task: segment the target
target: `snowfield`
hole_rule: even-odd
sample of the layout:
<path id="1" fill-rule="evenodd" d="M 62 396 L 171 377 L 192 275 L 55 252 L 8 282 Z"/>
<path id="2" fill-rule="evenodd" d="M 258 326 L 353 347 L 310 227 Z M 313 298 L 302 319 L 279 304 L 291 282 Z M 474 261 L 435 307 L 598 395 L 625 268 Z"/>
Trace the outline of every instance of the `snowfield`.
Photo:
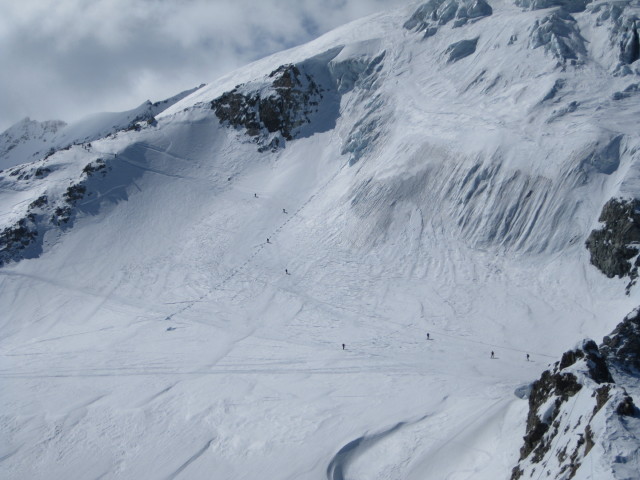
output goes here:
<path id="1" fill-rule="evenodd" d="M 640 95 L 613 101 L 638 75 L 614 75 L 618 59 L 611 51 L 606 22 L 597 27 L 592 6 L 574 15 L 585 44 L 577 65 L 561 61 L 543 46 L 532 48 L 530 31 L 553 10 L 525 10 L 509 2 L 490 1 L 494 13 L 456 28 L 446 22 L 431 36 L 402 27 L 421 3 L 357 21 L 298 48 L 266 58 L 189 95 L 135 128 L 93 138 L 43 159 L 0 172 L 0 230 L 34 211 L 40 242 L 0 268 L 0 472 L 2 478 L 421 479 L 507 479 L 518 460 L 529 404 L 516 394 L 583 337 L 599 341 L 639 302 L 637 286 L 625 295 L 626 279 L 608 278 L 591 265 L 584 245 L 607 199 L 640 196 L 637 123 Z M 302 64 L 301 70 L 323 80 L 325 102 L 338 101 L 340 110 L 322 109 L 289 141 L 263 130 L 256 138 L 217 119 L 210 102 L 243 83 L 246 92 L 274 93 L 269 74 L 283 64 Z M 612 455 L 595 450 L 578 479 L 620 478 L 608 467 Z M 48 219 L 71 185 L 84 185 L 87 191 L 75 201 L 68 221 Z M 475 53 L 452 61 L 446 49 L 455 42 L 478 38 Z M 48 206 L 29 211 L 30 203 L 47 194 Z M 99 161 L 106 165 L 90 175 L 82 169 Z M 37 167 L 50 169 L 46 176 L 23 175 Z M 629 394 L 640 400 L 640 387 L 628 385 Z M 280 148 L 261 149 L 277 136 Z M 630 423 L 631 446 L 639 425 Z M 626 457 L 631 472 L 640 460 Z"/>

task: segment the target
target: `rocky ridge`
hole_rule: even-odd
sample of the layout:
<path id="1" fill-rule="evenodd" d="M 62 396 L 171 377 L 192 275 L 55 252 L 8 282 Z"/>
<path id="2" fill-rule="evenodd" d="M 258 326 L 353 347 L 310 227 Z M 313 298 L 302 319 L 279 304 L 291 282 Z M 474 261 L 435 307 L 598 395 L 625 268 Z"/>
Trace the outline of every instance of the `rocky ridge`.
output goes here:
<path id="1" fill-rule="evenodd" d="M 586 241 L 586 247 L 591 254 L 590 262 L 609 278 L 618 277 L 627 277 L 631 280 L 627 286 L 627 293 L 635 283 L 638 276 L 638 268 L 640 264 L 638 257 L 640 250 L 640 202 L 636 199 L 618 199 L 614 198 L 605 203 L 598 221 L 604 224 L 601 228 L 593 230 Z"/>
<path id="2" fill-rule="evenodd" d="M 93 187 L 97 187 L 96 182 L 101 182 L 112 168 L 104 158 L 97 158 L 85 166 L 80 174 L 65 190 L 58 192 L 43 192 L 29 204 L 22 217 L 0 231 L 0 267 L 8 263 L 39 256 L 43 248 L 45 233 L 52 231 L 60 231 L 72 226 L 77 213 L 76 205 L 84 198 L 94 196 Z M 26 166 L 17 167 L 8 171 L 8 175 L 15 178 L 21 182 L 27 182 L 37 188 L 37 184 L 56 169 L 54 157 L 50 162 L 46 160 L 41 161 L 42 165 L 30 164 Z M 89 146 L 77 146 L 73 148 L 91 149 Z M 0 174 L 0 186 L 5 178 Z"/>
<path id="3" fill-rule="evenodd" d="M 248 91 L 240 85 L 211 102 L 211 107 L 221 122 L 236 128 L 242 128 L 264 148 L 276 149 L 285 145 L 283 140 L 292 141 L 301 126 L 311 123 L 313 115 L 318 113 L 325 89 L 316 83 L 310 74 L 302 72 L 297 65 L 283 65 L 269 74 L 270 88 L 266 91 Z"/>
<path id="4" fill-rule="evenodd" d="M 574 478 L 582 468 L 589 468 L 588 454 L 606 458 L 616 478 L 628 478 L 625 466 L 626 459 L 634 455 L 640 438 L 640 413 L 626 389 L 629 385 L 637 385 L 640 349 L 640 312 L 636 310 L 626 317 L 610 335 L 606 337 L 599 348 L 593 340 L 585 340 L 574 349 L 564 353 L 562 359 L 532 384 L 528 397 L 529 407 L 526 431 L 518 465 L 512 469 L 511 479 L 544 477 L 562 480 Z M 614 438 L 620 430 L 628 432 L 629 436 L 625 441 Z"/>

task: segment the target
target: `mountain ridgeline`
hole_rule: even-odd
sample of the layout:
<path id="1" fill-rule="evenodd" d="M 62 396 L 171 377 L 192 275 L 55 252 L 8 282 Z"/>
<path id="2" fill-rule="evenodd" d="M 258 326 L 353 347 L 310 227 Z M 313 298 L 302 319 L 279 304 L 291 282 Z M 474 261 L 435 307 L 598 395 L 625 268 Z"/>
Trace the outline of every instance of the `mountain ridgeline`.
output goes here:
<path id="1" fill-rule="evenodd" d="M 362 219 L 369 242 L 396 214 L 400 204 L 417 207 L 426 215 L 431 204 L 458 225 L 460 234 L 476 247 L 496 248 L 533 253 L 562 250 L 579 239 L 586 240 L 593 219 L 588 218 L 580 186 L 590 182 L 615 183 L 623 167 L 636 161 L 637 138 L 625 132 L 614 132 L 591 121 L 582 126 L 582 136 L 568 134 L 568 148 L 558 151 L 544 138 L 562 129 L 562 118 L 583 117 L 588 104 L 594 100 L 591 91 L 581 92 L 576 81 L 595 64 L 607 66 L 614 86 L 637 76 L 635 61 L 638 57 L 637 15 L 631 4 L 572 1 L 516 2 L 525 26 L 504 37 L 483 40 L 481 23 L 490 21 L 494 9 L 485 1 L 432 0 L 420 6 L 402 26 L 414 34 L 418 47 L 433 51 L 431 60 L 442 70 L 442 78 L 456 82 L 453 89 L 441 98 L 448 103 L 451 94 L 469 100 L 468 111 L 489 106 L 496 112 L 490 130 L 502 128 L 507 136 L 514 124 L 529 124 L 543 132 L 539 138 L 522 137 L 520 149 L 512 139 L 471 151 L 443 146 L 438 138 L 418 140 L 405 156 L 417 164 L 411 177 L 378 179 L 374 174 L 351 187 L 353 214 Z M 264 77 L 247 81 L 211 100 L 210 108 L 222 124 L 240 130 L 263 151 L 273 153 L 295 139 L 336 129 L 343 139 L 341 153 L 348 156 L 351 166 L 376 151 L 377 143 L 389 133 L 386 118 L 403 115 L 389 98 L 381 99 L 399 60 L 386 58 L 383 44 L 377 39 L 347 47 L 339 45 L 311 58 L 280 66 Z M 77 198 L 67 199 L 62 195 L 45 222 L 35 220 L 29 209 L 4 228 L 0 242 L 0 263 L 35 256 L 40 248 L 31 248 L 48 229 L 70 224 Z M 587 242 L 593 264 L 609 276 L 627 276 L 634 281 L 637 267 L 630 265 L 636 237 L 625 226 L 625 233 L 614 234 L 619 239 L 611 243 L 594 230 Z M 34 167 L 20 166 L 5 170 L 1 183 L 41 178 L 41 173 L 55 168 L 52 149 Z M 530 85 L 531 59 L 521 57 L 526 51 L 544 52 L 544 80 Z M 495 108 L 505 101 L 504 91 L 521 87 L 522 104 L 508 118 Z M 610 94 L 610 108 L 623 107 L 625 102 L 636 104 L 634 82 Z M 490 51 L 498 47 L 513 63 L 516 74 L 494 68 Z M 464 78 L 454 79 L 446 64 L 457 63 L 472 55 L 476 59 Z M 580 29 L 582 24 L 603 34 L 587 43 Z M 448 127 L 463 134 L 467 128 L 482 130 L 483 126 L 473 127 L 456 122 Z M 338 120 L 340 116 L 356 116 L 346 132 Z M 54 193 L 38 192 L 31 201 L 46 196 L 49 202 L 56 201 Z M 431 45 L 438 30 L 449 29 L 437 45 Z M 145 120 L 137 116 L 126 123 L 129 129 Z M 166 108 L 187 95 L 190 91 L 164 103 Z M 613 207 L 610 202 L 601 215 L 610 218 Z M 449 37 L 453 40 L 441 49 L 437 47 Z M 14 137 L 5 151 L 17 146 Z M 606 62 L 601 58 L 605 53 L 595 47 L 606 47 Z M 75 144 L 85 150 L 89 142 Z M 341 100 L 350 93 L 349 102 Z M 91 162 L 107 160 L 96 157 Z M 526 168 L 532 162 L 537 168 Z"/>

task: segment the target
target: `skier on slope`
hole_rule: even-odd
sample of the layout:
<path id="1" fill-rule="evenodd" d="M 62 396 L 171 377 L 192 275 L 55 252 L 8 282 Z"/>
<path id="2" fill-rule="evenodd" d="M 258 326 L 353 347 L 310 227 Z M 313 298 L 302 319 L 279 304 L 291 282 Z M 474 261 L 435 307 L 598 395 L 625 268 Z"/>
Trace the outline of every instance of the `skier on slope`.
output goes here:
<path id="1" fill-rule="evenodd" d="M 494 355 L 494 351 L 491 351 L 491 357 L 489 358 L 494 359 L 495 358 Z"/>

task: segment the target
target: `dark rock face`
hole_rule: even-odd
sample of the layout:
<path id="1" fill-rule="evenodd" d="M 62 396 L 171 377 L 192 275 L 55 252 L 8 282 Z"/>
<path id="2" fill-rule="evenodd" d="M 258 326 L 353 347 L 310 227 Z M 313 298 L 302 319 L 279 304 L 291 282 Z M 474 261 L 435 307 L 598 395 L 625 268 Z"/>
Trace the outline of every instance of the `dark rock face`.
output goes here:
<path id="1" fill-rule="evenodd" d="M 88 164 L 84 167 L 83 172 L 85 175 L 90 176 L 95 174 L 99 172 L 104 176 L 106 175 L 107 167 L 106 163 L 103 159 L 99 159 L 94 162 Z"/>
<path id="2" fill-rule="evenodd" d="M 86 188 L 84 185 L 76 184 L 68 187 L 68 188 L 63 197 L 67 203 L 72 203 L 83 198 L 86 192 Z"/>
<path id="3" fill-rule="evenodd" d="M 60 227 L 69 223 L 72 217 L 72 209 L 68 206 L 58 206 L 54 210 L 50 220 L 53 225 Z"/>
<path id="4" fill-rule="evenodd" d="M 562 370 L 574 364 L 580 359 L 585 359 L 590 377 L 598 384 L 607 382 L 612 383 L 613 379 L 609 371 L 604 357 L 601 355 L 597 345 L 592 339 L 583 343 L 582 348 L 564 352 L 558 368 Z"/>
<path id="5" fill-rule="evenodd" d="M 311 123 L 313 115 L 319 111 L 319 105 L 323 97 L 323 90 L 310 75 L 302 72 L 297 65 L 283 65 L 269 75 L 271 86 L 267 94 L 260 92 L 245 92 L 242 85 L 212 101 L 211 107 L 221 122 L 237 128 L 245 128 L 248 135 L 255 137 L 265 133 L 280 133 L 285 140 L 292 140 L 296 134 L 296 130 L 303 125 Z M 279 142 L 272 146 L 279 146 Z"/>
<path id="6" fill-rule="evenodd" d="M 638 416 L 638 409 L 635 405 L 633 401 L 632 397 L 626 395 L 622 402 L 619 403 L 616 409 L 616 414 L 623 416 L 627 416 L 631 417 Z"/>
<path id="7" fill-rule="evenodd" d="M 600 349 L 593 340 L 586 340 L 577 348 L 564 353 L 560 361 L 533 383 L 530 395 L 526 431 L 518 465 L 513 468 L 511 479 L 535 478 L 542 468 L 546 478 L 569 480 L 576 475 L 585 458 L 596 444 L 613 440 L 602 438 L 607 435 L 607 425 L 621 422 L 620 416 L 638 417 L 639 413 L 631 398 L 624 389 L 616 384 L 609 368 L 634 373 L 633 382 L 637 382 L 638 367 L 640 363 L 640 309 L 630 314 L 604 341 Z M 612 462 L 623 461 L 624 456 L 617 453 Z M 616 432 L 615 425 L 610 431 Z"/>
<path id="8" fill-rule="evenodd" d="M 601 229 L 593 230 L 586 241 L 586 247 L 591 255 L 591 263 L 611 279 L 616 276 L 621 277 L 629 276 L 631 280 L 628 289 L 634 284 L 638 274 L 638 263 L 637 259 L 633 264 L 629 261 L 639 254 L 639 250 L 636 245 L 640 240 L 640 202 L 636 199 L 627 200 L 621 199 L 611 199 L 604 206 L 598 221 L 605 223 Z"/>
<path id="9" fill-rule="evenodd" d="M 610 335 L 604 337 L 601 351 L 609 363 L 617 368 L 630 374 L 640 375 L 640 309 L 629 314 L 613 331 Z"/>
<path id="10" fill-rule="evenodd" d="M 4 229 L 0 234 L 0 267 L 8 261 L 26 249 L 31 244 L 35 241 L 38 236 L 37 228 L 33 221 L 33 217 L 27 217 L 21 219 L 12 226 Z"/>
<path id="11" fill-rule="evenodd" d="M 52 225 L 60 227 L 69 223 L 73 215 L 73 211 L 71 207 L 85 196 L 87 189 L 83 184 L 75 184 L 68 187 L 62 197 L 65 204 L 56 206 L 48 218 L 46 214 L 48 210 L 49 201 L 47 195 L 42 195 L 30 203 L 26 215 L 11 227 L 7 227 L 0 235 L 0 267 L 11 261 L 17 261 L 38 256 L 42 251 L 42 243 L 44 231 L 48 229 L 47 225 Z"/>
<path id="12" fill-rule="evenodd" d="M 337 58 L 343 47 L 337 47 L 297 64 L 283 65 L 260 81 L 239 85 L 211 102 L 211 107 L 222 124 L 244 131 L 258 147 L 258 151 L 275 150 L 285 147 L 287 141 L 306 137 L 333 129 L 340 114 L 341 95 L 356 89 L 359 100 L 367 101 L 367 107 L 363 117 L 357 122 L 343 145 L 342 154 L 351 153 L 350 165 L 357 162 L 361 154 L 374 144 L 377 137 L 382 105 L 375 92 L 384 64 L 385 52 L 381 51 L 374 55 L 354 58 Z"/>
<path id="13" fill-rule="evenodd" d="M 552 440 L 558 429 L 556 424 L 553 435 L 549 438 L 544 436 L 554 423 L 554 421 L 560 412 L 560 406 L 570 397 L 574 396 L 582 387 L 578 382 L 576 376 L 570 373 L 561 373 L 557 370 L 553 372 L 549 371 L 543 372 L 541 378 L 533 383 L 529 399 L 529 414 L 527 420 L 527 428 L 523 446 L 520 451 L 520 460 L 524 459 L 533 453 L 532 461 L 536 463 L 540 462 L 549 449 Z M 552 397 L 557 397 L 549 416 L 543 419 L 539 415 L 538 410 Z"/>
<path id="14" fill-rule="evenodd" d="M 84 167 L 82 175 L 77 182 L 71 185 L 61 194 L 51 195 L 43 194 L 31 201 L 23 217 L 18 220 L 14 225 L 5 228 L 0 234 L 0 267 L 10 262 L 16 262 L 26 258 L 35 258 L 42 253 L 44 234 L 53 229 L 63 230 L 71 227 L 81 205 L 80 201 L 91 194 L 91 186 L 99 185 L 100 179 L 92 184 L 90 179 L 98 174 L 103 179 L 111 169 L 103 159 L 99 158 Z M 32 165 L 29 167 L 22 167 L 18 170 L 25 180 L 32 178 L 38 181 L 52 170 L 47 167 L 36 167 Z"/>
<path id="15" fill-rule="evenodd" d="M 444 25 L 453 20 L 453 26 L 458 27 L 463 25 L 470 21 L 489 16 L 493 13 L 491 6 L 484 0 L 430 0 L 418 8 L 411 17 L 404 25 L 404 29 L 413 30 L 417 32 L 425 32 L 425 38 L 434 35 L 437 31 L 438 26 Z"/>
<path id="16" fill-rule="evenodd" d="M 37 208 L 41 208 L 48 204 L 48 199 L 46 195 L 42 195 L 32 202 L 29 206 L 29 210 L 33 210 Z"/>
<path id="17" fill-rule="evenodd" d="M 622 34 L 622 38 L 620 40 L 620 61 L 626 64 L 632 64 L 640 58 L 640 40 L 638 32 L 638 27 L 635 20 L 632 25 Z"/>
<path id="18" fill-rule="evenodd" d="M 445 53 L 449 55 L 447 62 L 451 63 L 455 62 L 475 53 L 476 48 L 478 40 L 478 38 L 473 39 L 460 41 L 453 44 L 448 47 Z"/>

